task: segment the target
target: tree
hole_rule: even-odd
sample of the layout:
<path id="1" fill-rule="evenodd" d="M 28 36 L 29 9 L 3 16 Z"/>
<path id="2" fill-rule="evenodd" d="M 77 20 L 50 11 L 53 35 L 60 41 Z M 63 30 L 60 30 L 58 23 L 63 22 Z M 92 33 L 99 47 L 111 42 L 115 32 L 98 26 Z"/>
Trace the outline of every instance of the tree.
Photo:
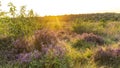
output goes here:
<path id="1" fill-rule="evenodd" d="M 34 17 L 34 12 L 31 8 L 31 10 L 29 10 L 28 15 L 28 17 Z"/>
<path id="2" fill-rule="evenodd" d="M 25 11 L 26 13 L 26 6 L 21 6 L 20 11 L 20 15 L 21 17 L 25 17 L 26 15 Z"/>
<path id="3" fill-rule="evenodd" d="M 9 7 L 9 12 L 14 18 L 16 14 L 16 6 L 13 5 L 13 3 L 9 2 L 8 5 L 10 8 Z"/>

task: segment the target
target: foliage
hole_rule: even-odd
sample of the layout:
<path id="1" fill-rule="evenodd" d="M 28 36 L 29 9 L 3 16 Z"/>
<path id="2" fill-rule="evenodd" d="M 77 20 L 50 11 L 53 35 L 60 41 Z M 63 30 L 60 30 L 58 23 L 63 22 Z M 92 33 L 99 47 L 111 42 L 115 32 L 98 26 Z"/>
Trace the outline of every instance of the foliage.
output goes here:
<path id="1" fill-rule="evenodd" d="M 82 37 L 85 41 L 90 43 L 94 43 L 98 45 L 103 45 L 104 43 L 104 39 L 100 36 L 96 35 L 92 33 L 88 34 L 87 33 L 83 33 L 82 36 Z"/>
<path id="2" fill-rule="evenodd" d="M 8 3 L 9 8 L 10 7 L 9 11 L 12 16 L 15 17 L 16 13 L 15 10 L 16 12 L 16 6 L 12 5 L 14 4 L 10 2 L 11 3 Z"/>
<path id="3" fill-rule="evenodd" d="M 77 40 L 72 46 L 77 49 L 83 49 L 84 51 L 84 49 L 92 47 L 94 44 L 86 42 L 87 41 L 81 40 Z"/>
<path id="4" fill-rule="evenodd" d="M 118 43 L 120 40 L 120 18 L 120 14 L 111 13 L 91 14 L 87 14 L 69 15 L 53 16 L 37 17 L 32 9 L 28 11 L 27 9 L 26 11 L 26 6 L 21 6 L 20 11 L 17 11 L 17 9 L 15 5 L 11 3 L 8 4 L 9 10 L 9 12 L 2 11 L 2 8 L 0 11 L 0 63 L 0 68 L 97 68 L 101 67 L 106 68 L 104 67 L 113 68 L 119 68 L 120 62 L 120 49 L 119 44 L 117 47 L 112 45 L 114 43 Z M 111 47 L 108 47 L 108 45 L 111 45 Z M 105 48 L 100 48 L 103 47 Z"/>
<path id="5" fill-rule="evenodd" d="M 26 20 L 23 16 L 23 18 L 19 18 L 16 20 L 11 20 L 9 24 L 9 32 L 12 36 L 17 37 L 29 36 L 30 35 L 34 33 L 34 30 L 36 30 L 40 28 L 40 26 L 36 25 L 39 23 L 33 23 L 36 21 L 34 19 L 30 19 Z"/>
<path id="6" fill-rule="evenodd" d="M 94 62 L 95 62 L 99 65 L 107 66 L 110 67 L 114 68 L 118 68 L 120 64 L 120 50 L 118 47 L 117 49 L 107 48 L 103 49 L 102 48 L 98 49 L 95 53 L 93 57 L 94 57 Z"/>
<path id="7" fill-rule="evenodd" d="M 103 26 L 99 25 L 101 23 L 94 23 L 86 22 L 82 22 L 76 23 L 76 21 L 73 25 L 73 31 L 81 34 L 82 33 L 91 33 L 91 32 L 95 34 L 101 34 L 99 35 L 103 34 L 104 30 Z"/>

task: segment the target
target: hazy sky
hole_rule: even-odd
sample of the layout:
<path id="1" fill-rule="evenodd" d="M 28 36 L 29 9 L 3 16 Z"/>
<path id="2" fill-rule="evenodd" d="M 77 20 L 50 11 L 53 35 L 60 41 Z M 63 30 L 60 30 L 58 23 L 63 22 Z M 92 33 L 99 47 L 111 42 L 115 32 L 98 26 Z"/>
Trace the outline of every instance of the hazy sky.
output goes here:
<path id="1" fill-rule="evenodd" d="M 66 14 L 70 14 L 85 13 L 90 13 L 105 12 L 120 12 L 120 0 L 1 0 L 0 1 L 2 1 L 3 7 L 1 7 L 5 10 L 7 10 L 7 6 L 8 2 L 11 2 L 18 7 L 22 5 L 27 5 L 25 6 L 29 9 L 32 9 L 37 13 L 42 16 L 47 15 L 55 15 Z"/>

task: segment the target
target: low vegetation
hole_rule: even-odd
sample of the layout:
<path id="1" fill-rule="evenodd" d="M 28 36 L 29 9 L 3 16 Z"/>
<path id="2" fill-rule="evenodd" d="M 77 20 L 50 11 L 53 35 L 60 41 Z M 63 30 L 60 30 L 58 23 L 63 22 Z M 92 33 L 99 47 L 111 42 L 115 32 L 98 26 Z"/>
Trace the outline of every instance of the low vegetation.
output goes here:
<path id="1" fill-rule="evenodd" d="M 16 12 L 16 7 L 11 3 L 8 4 L 8 5 L 10 9 L 9 12 L 1 11 L 0 12 L 0 68 L 120 68 L 120 43 L 119 45 L 120 37 L 120 14 L 111 13 L 93 14 L 84 14 L 72 15 L 54 16 L 50 16 L 40 17 L 34 14 L 33 10 L 29 10 L 28 13 L 25 6 L 21 6 L 21 8 L 18 14 Z"/>

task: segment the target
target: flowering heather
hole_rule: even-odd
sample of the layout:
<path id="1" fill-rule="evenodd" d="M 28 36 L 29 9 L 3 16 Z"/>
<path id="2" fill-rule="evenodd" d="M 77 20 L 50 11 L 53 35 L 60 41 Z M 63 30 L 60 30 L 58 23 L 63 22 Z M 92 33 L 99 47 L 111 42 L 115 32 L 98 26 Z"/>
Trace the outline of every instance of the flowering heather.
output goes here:
<path id="1" fill-rule="evenodd" d="M 35 51 L 27 53 L 21 53 L 17 55 L 17 59 L 22 63 L 27 63 L 31 62 L 33 58 L 37 59 L 41 57 L 41 53 L 39 51 L 35 50 Z"/>
<path id="2" fill-rule="evenodd" d="M 49 55 L 53 57 L 63 57 L 65 55 L 66 51 L 65 45 L 61 43 L 57 44 L 55 46 L 53 45 L 49 45 L 49 47 L 42 46 L 41 53 L 42 55 L 46 55 L 49 56 Z"/>
<path id="3" fill-rule="evenodd" d="M 115 48 L 117 49 L 113 48 L 115 49 L 111 48 L 108 48 L 104 49 L 100 48 L 100 49 L 96 51 L 93 57 L 94 61 L 97 62 L 98 65 L 105 65 L 109 66 L 112 65 L 113 67 L 114 68 L 115 65 L 115 68 L 119 68 L 118 67 L 116 67 L 120 65 L 120 48 Z"/>
<path id="4" fill-rule="evenodd" d="M 32 52 L 26 53 L 21 53 L 18 55 L 17 56 L 18 60 L 22 63 L 25 63 L 23 62 L 27 63 L 31 62 L 33 58 L 34 59 L 42 59 L 40 58 L 45 56 L 48 57 L 52 56 L 50 57 L 52 58 L 59 57 L 60 58 L 64 57 L 64 56 L 66 52 L 65 48 L 61 46 L 56 46 L 58 45 L 54 46 L 53 48 L 47 47 L 42 47 L 42 50 L 40 51 L 36 50 Z"/>
<path id="5" fill-rule="evenodd" d="M 57 37 L 54 31 L 51 31 L 43 29 L 44 30 L 39 30 L 35 32 L 34 37 L 35 35 L 35 48 L 39 50 L 41 50 L 42 45 L 43 46 L 47 47 L 51 47 L 52 44 L 52 46 L 57 45 L 55 44 L 59 42 Z"/>
<path id="6" fill-rule="evenodd" d="M 88 42 L 94 43 L 100 45 L 104 44 L 104 42 L 103 38 L 99 36 L 92 33 L 88 34 L 89 33 L 83 33 L 81 37 L 82 37 L 82 39 Z"/>
<path id="7" fill-rule="evenodd" d="M 25 62 L 26 63 L 31 61 L 32 59 L 31 55 L 32 57 L 31 53 L 23 53 L 18 55 L 18 58 L 22 64 L 23 63 Z"/>
<path id="8" fill-rule="evenodd" d="M 32 37 L 25 38 L 21 37 L 23 38 L 20 38 L 13 42 L 13 46 L 14 44 L 15 49 L 17 49 L 18 53 L 26 51 L 30 51 L 29 52 L 34 50 L 34 39 L 35 41 L 34 36 L 30 36 Z"/>
<path id="9" fill-rule="evenodd" d="M 41 53 L 37 50 L 36 49 L 33 53 L 33 57 L 36 59 L 39 59 L 41 57 Z"/>
<path id="10" fill-rule="evenodd" d="M 43 29 L 41 30 L 36 31 L 34 35 L 27 38 L 21 38 L 17 39 L 14 43 L 13 41 L 13 45 L 14 45 L 16 49 L 18 49 L 19 52 L 29 51 L 28 52 L 35 50 L 35 49 L 40 50 L 43 48 L 41 47 L 51 47 L 51 48 L 57 44 L 55 43 L 59 43 L 59 41 L 54 31 L 51 31 Z"/>

